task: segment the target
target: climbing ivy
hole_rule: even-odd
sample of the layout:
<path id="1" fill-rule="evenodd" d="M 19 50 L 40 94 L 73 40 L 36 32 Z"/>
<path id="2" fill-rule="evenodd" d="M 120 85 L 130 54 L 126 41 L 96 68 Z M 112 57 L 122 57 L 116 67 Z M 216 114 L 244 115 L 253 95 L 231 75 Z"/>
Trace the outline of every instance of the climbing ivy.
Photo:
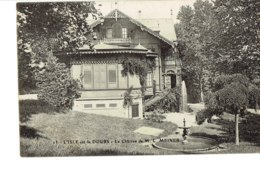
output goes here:
<path id="1" fill-rule="evenodd" d="M 149 71 L 153 71 L 156 65 L 155 63 L 155 59 L 147 59 L 143 58 L 139 59 L 133 59 L 125 58 L 122 64 L 123 69 L 122 69 L 121 73 L 123 77 L 126 77 L 128 74 L 132 76 L 137 75 L 139 78 L 140 83 L 141 87 L 142 96 L 144 96 L 144 93 L 146 89 L 146 79 L 148 72 Z"/>

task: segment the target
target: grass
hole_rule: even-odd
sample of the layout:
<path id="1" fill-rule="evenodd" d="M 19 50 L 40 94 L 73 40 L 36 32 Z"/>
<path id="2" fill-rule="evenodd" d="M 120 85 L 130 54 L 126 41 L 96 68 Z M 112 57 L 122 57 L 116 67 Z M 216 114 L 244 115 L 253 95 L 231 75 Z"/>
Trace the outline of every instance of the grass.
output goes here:
<path id="1" fill-rule="evenodd" d="M 170 122 L 156 123 L 146 120 L 138 120 L 118 118 L 84 113 L 76 112 L 57 113 L 54 108 L 43 102 L 39 101 L 29 101 L 20 101 L 20 119 L 21 123 L 20 128 L 20 148 L 21 156 L 29 156 L 33 157 L 38 156 L 78 156 L 101 155 L 156 155 L 177 154 L 178 152 L 162 150 L 147 147 L 137 141 L 139 140 L 154 139 L 165 137 L 173 133 L 176 129 L 176 125 Z M 202 136 L 214 139 L 226 147 L 224 150 L 219 151 L 207 152 L 208 153 L 253 153 L 260 152 L 260 146 L 253 143 L 241 142 L 239 146 L 236 146 L 231 140 L 233 135 L 229 134 L 225 128 L 224 122 L 218 123 L 205 123 L 199 126 L 194 126 L 190 128 L 190 135 Z M 165 130 L 159 137 L 144 135 L 133 132 L 135 130 L 143 126 L 157 128 Z M 224 120 L 234 120 L 233 116 L 229 114 L 225 114 L 223 117 Z M 123 143 L 122 140 L 127 140 L 132 141 L 129 143 Z M 99 141 L 99 143 L 92 143 L 93 140 Z M 116 139 L 120 143 L 115 143 Z"/>
<path id="2" fill-rule="evenodd" d="M 77 112 L 68 112 L 66 113 L 53 113 L 49 114 L 43 113 L 32 115 L 29 121 L 20 126 L 20 130 L 21 136 L 20 140 L 21 152 L 21 156 L 76 156 L 99 155 L 123 155 L 166 154 L 169 152 L 158 150 L 159 149 L 148 148 L 137 142 L 127 143 L 123 143 L 122 140 L 131 140 L 129 141 L 159 138 L 132 132 L 140 127 L 144 126 L 157 128 L 165 130 L 160 136 L 161 137 L 169 135 L 176 129 L 176 125 L 168 122 L 156 123 L 145 120 L 138 120 L 118 118 L 111 117 Z M 99 141 L 99 143 L 92 143 L 92 140 Z M 115 143 L 116 139 L 120 143 Z M 103 143 L 107 141 L 110 143 Z"/>
<path id="3" fill-rule="evenodd" d="M 224 150 L 208 152 L 206 153 L 219 153 L 223 154 L 238 153 L 260 153 L 260 148 L 259 144 L 256 143 L 243 141 L 243 138 L 239 137 L 241 141 L 239 146 L 235 145 L 235 139 L 234 134 L 227 131 L 226 126 L 228 126 L 224 124 L 229 124 L 233 123 L 230 121 L 234 121 L 234 116 L 230 114 L 226 113 L 225 112 L 223 116 L 222 117 L 223 120 L 218 121 L 214 123 L 203 123 L 202 125 L 193 127 L 190 128 L 191 135 L 197 136 L 201 136 L 215 139 L 220 144 L 224 146 Z"/>

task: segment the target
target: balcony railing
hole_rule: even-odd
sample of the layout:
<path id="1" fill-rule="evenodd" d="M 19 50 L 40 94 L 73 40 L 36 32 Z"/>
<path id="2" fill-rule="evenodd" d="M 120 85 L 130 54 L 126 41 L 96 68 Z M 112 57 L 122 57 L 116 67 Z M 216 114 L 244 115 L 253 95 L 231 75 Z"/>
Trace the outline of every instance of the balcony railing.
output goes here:
<path id="1" fill-rule="evenodd" d="M 103 43 L 116 44 L 130 44 L 131 42 L 131 38 L 104 38 L 103 41 Z"/>
<path id="2" fill-rule="evenodd" d="M 164 64 L 165 65 L 176 65 L 176 64 L 175 60 L 166 60 Z"/>

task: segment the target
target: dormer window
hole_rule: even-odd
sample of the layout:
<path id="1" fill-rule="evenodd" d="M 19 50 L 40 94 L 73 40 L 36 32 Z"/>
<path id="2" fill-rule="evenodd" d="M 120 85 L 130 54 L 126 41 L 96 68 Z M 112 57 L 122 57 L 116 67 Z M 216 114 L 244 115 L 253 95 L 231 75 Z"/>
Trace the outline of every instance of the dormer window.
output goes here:
<path id="1" fill-rule="evenodd" d="M 114 23 L 112 27 L 113 31 L 112 34 L 113 38 L 122 38 L 122 28 L 121 24 L 117 23 L 115 23 L 115 25 Z"/>

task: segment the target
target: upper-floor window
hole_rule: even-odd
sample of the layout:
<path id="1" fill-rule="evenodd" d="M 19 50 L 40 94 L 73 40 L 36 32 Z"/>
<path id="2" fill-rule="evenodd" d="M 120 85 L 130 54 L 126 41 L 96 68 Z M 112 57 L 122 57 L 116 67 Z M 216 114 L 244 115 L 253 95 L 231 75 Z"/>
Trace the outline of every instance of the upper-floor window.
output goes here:
<path id="1" fill-rule="evenodd" d="M 127 38 L 127 28 L 122 28 L 122 38 Z"/>
<path id="2" fill-rule="evenodd" d="M 121 24 L 117 23 L 113 24 L 112 28 L 106 28 L 106 38 L 127 38 L 128 36 L 127 32 L 127 28 L 122 28 Z"/>
<path id="3" fill-rule="evenodd" d="M 147 87 L 148 86 L 152 86 L 152 73 L 150 72 L 148 72 L 146 82 Z"/>
<path id="4" fill-rule="evenodd" d="M 122 38 L 122 28 L 121 24 L 117 23 L 115 23 L 115 25 L 114 23 L 112 27 L 113 31 L 113 35 L 112 33 L 113 38 Z"/>

